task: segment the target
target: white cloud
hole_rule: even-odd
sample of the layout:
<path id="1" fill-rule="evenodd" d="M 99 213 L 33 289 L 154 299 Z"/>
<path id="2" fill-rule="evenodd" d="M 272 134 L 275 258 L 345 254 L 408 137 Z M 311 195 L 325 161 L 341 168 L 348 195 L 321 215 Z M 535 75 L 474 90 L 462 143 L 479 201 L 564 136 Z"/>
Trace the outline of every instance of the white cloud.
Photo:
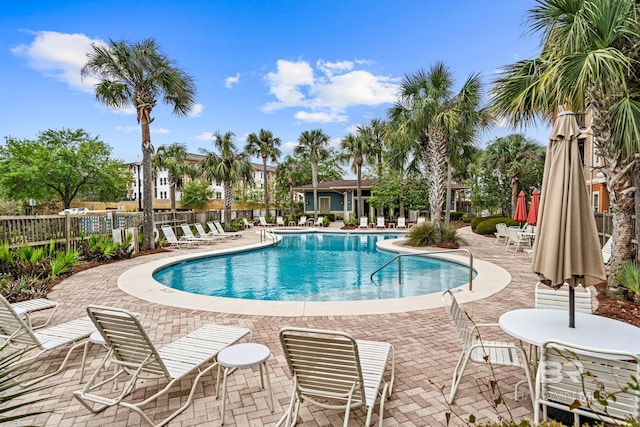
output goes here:
<path id="1" fill-rule="evenodd" d="M 294 115 L 296 119 L 307 122 L 331 123 L 348 121 L 347 108 L 361 106 L 375 106 L 394 103 L 397 98 L 399 78 L 373 74 L 361 68 L 372 63 L 366 60 L 328 62 L 320 59 L 315 63 L 315 69 L 307 61 L 277 60 L 277 70 L 266 74 L 265 80 L 276 100 L 263 105 L 263 112 L 273 112 L 277 110 L 295 107 L 306 109 L 297 111 Z"/>
<path id="2" fill-rule="evenodd" d="M 89 93 L 93 93 L 94 87 L 98 80 L 94 78 L 81 78 L 80 71 L 87 61 L 86 55 L 91 49 L 91 43 L 104 43 L 98 39 L 92 39 L 83 34 L 72 34 L 47 31 L 33 32 L 35 38 L 31 43 L 21 45 L 11 48 L 11 52 L 15 55 L 27 58 L 27 65 L 47 77 L 53 78 L 63 82 L 76 89 Z"/>
<path id="3" fill-rule="evenodd" d="M 200 104 L 201 103 L 196 103 L 188 114 L 188 117 L 200 117 L 200 116 L 202 112 L 205 108 L 204 105 Z"/>
<path id="4" fill-rule="evenodd" d="M 135 132 L 139 132 L 140 130 L 140 126 L 117 126 L 116 125 L 115 130 L 124 132 L 128 133 Z"/>
<path id="5" fill-rule="evenodd" d="M 298 142 L 296 141 L 287 141 L 282 144 L 284 150 L 290 151 L 293 151 L 298 144 Z"/>
<path id="6" fill-rule="evenodd" d="M 213 139 L 214 133 L 210 132 L 203 132 L 200 134 L 195 136 L 194 139 L 202 141 L 210 141 Z"/>
<path id="7" fill-rule="evenodd" d="M 235 84 L 239 82 L 240 78 L 240 74 L 238 73 L 235 74 L 237 75 L 228 77 L 225 80 L 225 88 L 229 89 Z"/>
<path id="8" fill-rule="evenodd" d="M 298 111 L 294 116 L 296 119 L 307 122 L 318 122 L 322 123 L 343 122 L 347 121 L 348 117 L 346 115 L 335 112 L 322 112 L 318 111 L 316 112 Z"/>
<path id="9" fill-rule="evenodd" d="M 150 128 L 150 133 L 155 134 L 167 134 L 170 132 L 169 129 L 163 128 Z"/>

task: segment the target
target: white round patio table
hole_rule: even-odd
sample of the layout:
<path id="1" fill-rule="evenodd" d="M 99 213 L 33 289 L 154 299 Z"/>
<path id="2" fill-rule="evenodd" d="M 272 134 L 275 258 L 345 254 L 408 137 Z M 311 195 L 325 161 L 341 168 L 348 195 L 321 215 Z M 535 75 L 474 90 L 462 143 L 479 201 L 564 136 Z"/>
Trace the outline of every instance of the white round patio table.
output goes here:
<path id="1" fill-rule="evenodd" d="M 541 309 L 519 309 L 503 313 L 499 319 L 499 325 L 506 333 L 522 341 L 538 346 L 551 339 L 593 348 L 622 351 L 640 355 L 640 328 L 611 318 L 578 312 L 575 313 L 575 328 L 569 328 L 569 313 L 565 310 Z"/>
<path id="2" fill-rule="evenodd" d="M 268 347 L 264 345 L 256 343 L 241 343 L 228 346 L 219 352 L 217 358 L 218 366 L 218 370 L 216 390 L 216 396 L 218 395 L 219 389 L 220 370 L 224 367 L 223 382 L 223 386 L 221 410 L 221 424 L 224 425 L 227 377 L 229 372 L 237 368 L 245 368 L 260 365 L 260 371 L 261 388 L 264 389 L 264 377 L 266 377 L 267 386 L 269 394 L 269 409 L 273 412 L 273 404 L 270 380 L 268 372 L 267 360 L 270 356 L 270 351 Z"/>

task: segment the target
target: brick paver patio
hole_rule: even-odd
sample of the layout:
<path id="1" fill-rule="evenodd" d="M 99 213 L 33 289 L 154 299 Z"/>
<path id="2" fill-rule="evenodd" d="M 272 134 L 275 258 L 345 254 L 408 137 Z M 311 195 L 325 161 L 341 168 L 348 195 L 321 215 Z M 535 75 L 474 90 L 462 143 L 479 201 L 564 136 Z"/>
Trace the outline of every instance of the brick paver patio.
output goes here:
<path id="1" fill-rule="evenodd" d="M 452 372 L 460 352 L 460 346 L 443 308 L 400 313 L 377 315 L 311 317 L 281 317 L 234 315 L 174 308 L 145 302 L 120 291 L 116 284 L 118 276 L 130 267 L 162 257 L 170 257 L 180 250 L 141 257 L 98 267 L 76 274 L 55 287 L 48 297 L 61 303 L 51 324 L 60 323 L 86 315 L 86 304 L 112 305 L 138 312 L 154 343 L 159 347 L 207 323 L 239 325 L 253 329 L 253 342 L 266 344 L 272 352 L 269 364 L 275 409 L 273 415 L 268 409 L 266 392 L 260 389 L 260 376 L 257 368 L 238 370 L 229 377 L 225 426 L 254 426 L 273 425 L 283 413 L 290 399 L 291 383 L 278 337 L 278 330 L 285 325 L 342 330 L 360 339 L 387 341 L 394 345 L 396 353 L 396 381 L 393 397 L 385 404 L 384 426 L 444 426 L 447 412 L 453 413 L 450 425 L 466 425 L 464 421 L 471 413 L 481 422 L 504 419 L 532 418 L 532 407 L 528 396 L 516 402 L 513 398 L 514 385 L 520 379 L 521 369 L 496 368 L 496 378 L 507 404 L 496 408 L 488 389 L 491 373 L 488 367 L 470 365 L 460 386 L 455 404 L 449 407 L 444 397 L 449 391 Z M 489 298 L 463 305 L 476 323 L 496 322 L 500 314 L 514 308 L 533 306 L 536 277 L 530 270 L 530 257 L 524 253 L 505 253 L 504 246 L 494 245 L 494 239 L 477 236 L 467 228 L 461 230 L 475 258 L 492 262 L 508 270 L 513 278 L 508 287 Z M 46 381 L 55 386 L 39 394 L 53 398 L 21 410 L 50 409 L 50 413 L 20 421 L 15 425 L 78 426 L 122 426 L 141 425 L 139 416 L 124 408 L 109 408 L 100 414 L 91 414 L 72 397 L 72 392 L 81 388 L 79 381 L 81 352 L 76 352 L 68 369 Z M 220 401 L 214 399 L 215 377 L 203 378 L 191 406 L 172 422 L 170 426 L 220 425 Z M 343 425 L 343 412 L 327 410 L 302 404 L 299 426 L 326 426 Z M 159 421 L 185 400 L 190 385 L 189 381 L 184 381 L 170 393 L 146 408 Z M 94 345 L 89 351 L 89 366 L 85 381 L 98 365 L 105 353 L 103 348 Z M 44 372 L 59 364 L 66 353 L 59 350 L 37 366 L 38 372 Z M 140 400 L 158 388 L 157 382 L 150 381 L 137 386 L 132 399 Z M 242 237 L 219 245 L 237 245 L 259 240 L 253 228 Z M 363 425 L 364 411 L 356 410 L 351 417 L 350 425 Z M 378 407 L 373 418 L 377 424 Z"/>

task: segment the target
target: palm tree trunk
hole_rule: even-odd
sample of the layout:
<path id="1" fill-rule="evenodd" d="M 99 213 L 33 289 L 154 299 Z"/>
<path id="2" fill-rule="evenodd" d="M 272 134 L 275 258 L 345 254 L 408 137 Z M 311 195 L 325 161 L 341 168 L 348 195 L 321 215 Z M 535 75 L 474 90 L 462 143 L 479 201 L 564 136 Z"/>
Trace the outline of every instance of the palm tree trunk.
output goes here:
<path id="1" fill-rule="evenodd" d="M 290 201 L 290 220 L 293 220 L 294 212 L 294 187 L 292 183 L 289 184 L 290 188 L 290 193 L 289 197 Z"/>
<path id="2" fill-rule="evenodd" d="M 426 147 L 426 154 L 425 163 L 427 167 L 427 179 L 429 183 L 429 198 L 431 218 L 436 229 L 440 229 L 443 200 L 445 172 L 446 154 L 446 134 L 445 130 L 434 126 L 430 131 L 429 142 Z"/>
<path id="3" fill-rule="evenodd" d="M 153 210 L 152 189 L 152 162 L 153 146 L 151 145 L 149 123 L 149 114 L 141 114 L 141 121 L 142 145 L 143 158 L 142 162 L 143 176 L 143 218 L 142 227 L 143 235 L 142 250 L 155 250 Z"/>
<path id="4" fill-rule="evenodd" d="M 224 206 L 225 210 L 224 227 L 225 231 L 230 231 L 231 217 L 231 207 L 233 198 L 232 195 L 232 189 L 230 181 L 224 181 Z"/>
<path id="5" fill-rule="evenodd" d="M 172 217 L 175 221 L 176 215 L 176 188 L 177 184 L 176 180 L 172 177 L 170 177 L 170 204 L 172 215 Z"/>
<path id="6" fill-rule="evenodd" d="M 450 221 L 450 215 L 451 193 L 451 182 L 452 170 L 450 160 L 447 160 L 447 178 L 446 191 L 445 214 L 445 224 L 449 225 Z"/>
<path id="7" fill-rule="evenodd" d="M 263 154 L 262 158 L 263 162 L 263 174 L 264 192 L 265 214 L 265 216 L 269 217 L 269 191 L 268 187 L 267 170 L 267 156 Z"/>
<path id="8" fill-rule="evenodd" d="M 360 218 L 363 216 L 363 211 L 364 207 L 362 198 L 361 179 L 361 166 L 359 163 L 357 166 L 357 188 L 358 208 L 357 217 Z"/>
<path id="9" fill-rule="evenodd" d="M 317 165 L 315 161 L 312 161 L 311 164 L 312 174 L 313 196 L 313 205 L 314 219 L 317 219 L 318 214 L 317 209 L 317 183 L 318 185 L 317 178 Z"/>

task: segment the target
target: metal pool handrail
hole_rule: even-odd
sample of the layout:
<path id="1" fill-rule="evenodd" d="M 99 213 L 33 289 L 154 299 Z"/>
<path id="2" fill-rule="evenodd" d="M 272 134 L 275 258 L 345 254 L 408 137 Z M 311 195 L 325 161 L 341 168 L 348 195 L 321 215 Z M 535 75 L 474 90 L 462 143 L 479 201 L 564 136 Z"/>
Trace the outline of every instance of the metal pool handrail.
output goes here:
<path id="1" fill-rule="evenodd" d="M 399 284 L 402 284 L 402 266 L 401 259 L 407 256 L 430 257 L 430 255 L 437 254 L 457 252 L 464 252 L 468 254 L 469 260 L 469 291 L 472 291 L 473 271 L 473 256 L 470 250 L 460 248 L 462 249 L 453 249 L 445 250 L 431 251 L 427 253 L 407 253 L 399 254 L 374 271 L 370 276 L 370 280 L 373 281 L 373 276 L 380 271 L 392 263 L 397 260 L 398 264 L 398 274 Z"/>
<path id="2" fill-rule="evenodd" d="M 269 239 L 275 243 L 279 242 L 278 241 L 277 235 L 271 230 L 266 228 L 263 229 L 262 229 L 260 233 L 260 237 L 261 243 L 266 241 Z"/>

